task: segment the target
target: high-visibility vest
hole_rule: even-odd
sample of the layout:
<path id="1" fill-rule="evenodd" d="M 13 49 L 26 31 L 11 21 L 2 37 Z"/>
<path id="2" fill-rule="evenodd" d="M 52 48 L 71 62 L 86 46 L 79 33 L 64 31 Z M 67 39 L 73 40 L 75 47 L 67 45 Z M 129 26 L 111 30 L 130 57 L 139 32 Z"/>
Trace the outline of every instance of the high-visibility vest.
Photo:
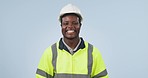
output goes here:
<path id="1" fill-rule="evenodd" d="M 96 48 L 92 45 L 86 42 L 85 43 L 86 47 L 83 49 L 78 50 L 77 52 L 72 55 L 66 51 L 65 50 L 61 50 L 58 48 L 59 44 L 57 43 L 53 44 L 52 46 L 45 50 L 45 51 L 40 61 L 36 74 L 36 78 L 108 78 L 107 72 L 103 61 L 101 56 Z M 98 59 L 99 63 L 94 63 L 98 61 L 95 59 Z M 100 56 L 99 58 L 96 56 Z M 96 68 L 99 67 L 101 68 Z M 97 65 L 99 66 L 96 66 Z"/>

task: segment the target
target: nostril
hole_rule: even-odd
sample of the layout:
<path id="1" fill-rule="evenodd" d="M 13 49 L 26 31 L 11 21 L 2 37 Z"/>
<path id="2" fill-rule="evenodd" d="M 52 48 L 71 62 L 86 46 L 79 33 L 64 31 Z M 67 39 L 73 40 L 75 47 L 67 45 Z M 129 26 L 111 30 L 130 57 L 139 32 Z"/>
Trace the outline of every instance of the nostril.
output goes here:
<path id="1" fill-rule="evenodd" d="M 66 28 L 71 29 L 75 28 L 73 27 L 75 26 L 71 26 L 71 25 Z"/>

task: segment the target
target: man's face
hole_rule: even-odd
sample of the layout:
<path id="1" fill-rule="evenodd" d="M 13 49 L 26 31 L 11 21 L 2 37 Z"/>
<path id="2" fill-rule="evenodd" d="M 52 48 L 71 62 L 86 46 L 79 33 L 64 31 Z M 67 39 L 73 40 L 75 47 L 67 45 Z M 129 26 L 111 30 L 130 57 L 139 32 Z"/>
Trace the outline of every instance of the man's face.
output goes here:
<path id="1" fill-rule="evenodd" d="M 63 37 L 68 39 L 72 39 L 80 37 L 79 36 L 80 28 L 81 28 L 80 24 L 79 19 L 77 16 L 73 15 L 67 15 L 68 16 L 64 16 L 62 19 L 61 25 Z"/>

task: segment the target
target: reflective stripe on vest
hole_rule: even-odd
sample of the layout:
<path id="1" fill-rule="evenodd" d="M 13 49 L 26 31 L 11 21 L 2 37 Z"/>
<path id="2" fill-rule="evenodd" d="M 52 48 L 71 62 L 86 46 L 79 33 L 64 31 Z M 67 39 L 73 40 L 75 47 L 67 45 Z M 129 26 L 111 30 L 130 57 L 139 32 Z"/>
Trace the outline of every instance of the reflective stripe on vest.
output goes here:
<path id="1" fill-rule="evenodd" d="M 54 78 L 90 78 L 88 75 L 78 74 L 55 74 Z"/>
<path id="2" fill-rule="evenodd" d="M 88 68 L 88 75 L 78 74 L 60 74 L 56 73 L 54 78 L 90 78 L 91 76 L 92 64 L 93 60 L 92 55 L 93 49 L 93 45 L 92 45 L 88 43 L 88 50 L 87 48 L 88 54 L 88 66 L 87 64 Z M 56 65 L 57 57 L 58 55 L 56 54 L 58 54 L 57 51 L 56 43 L 51 46 L 52 50 L 52 62 L 54 69 L 55 72 L 56 70 Z"/>
<path id="3" fill-rule="evenodd" d="M 51 46 L 52 52 L 52 62 L 54 70 L 55 72 L 56 70 L 56 66 L 57 56 L 57 52 L 56 43 Z"/>
<path id="4" fill-rule="evenodd" d="M 106 76 L 107 74 L 107 70 L 105 68 L 105 70 L 101 72 L 92 78 L 97 78 Z"/>
<path id="5" fill-rule="evenodd" d="M 37 68 L 36 74 L 38 74 L 44 77 L 49 78 L 53 78 L 51 75 L 42 70 L 38 69 Z"/>

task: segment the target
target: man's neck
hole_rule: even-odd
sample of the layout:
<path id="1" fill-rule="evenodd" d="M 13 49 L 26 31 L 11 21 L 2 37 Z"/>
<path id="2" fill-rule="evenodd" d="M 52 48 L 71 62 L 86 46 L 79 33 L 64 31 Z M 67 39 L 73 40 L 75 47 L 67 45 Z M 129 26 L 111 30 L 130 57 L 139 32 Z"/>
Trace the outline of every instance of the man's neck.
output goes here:
<path id="1" fill-rule="evenodd" d="M 65 43 L 71 48 L 73 49 L 78 45 L 80 38 L 79 37 L 77 38 L 71 39 L 63 38 Z"/>

